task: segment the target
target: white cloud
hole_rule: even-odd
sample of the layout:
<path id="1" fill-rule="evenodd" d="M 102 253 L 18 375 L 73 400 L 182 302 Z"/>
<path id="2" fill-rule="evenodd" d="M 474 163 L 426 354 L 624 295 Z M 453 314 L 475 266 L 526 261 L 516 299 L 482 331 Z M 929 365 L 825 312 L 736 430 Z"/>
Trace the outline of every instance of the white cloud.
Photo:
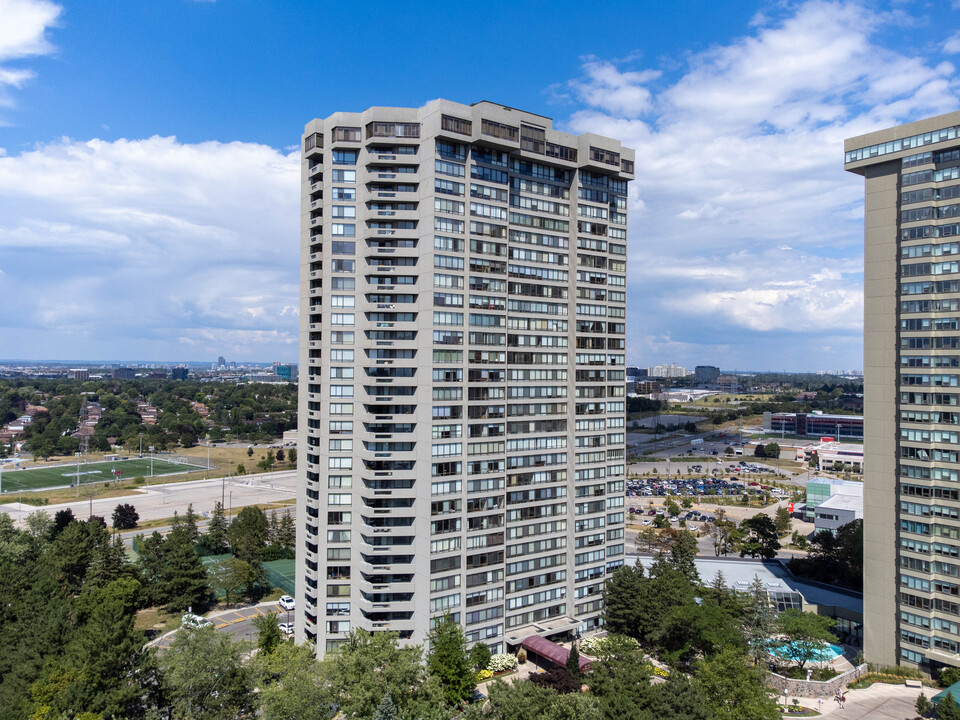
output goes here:
<path id="1" fill-rule="evenodd" d="M 680 74 L 658 79 L 654 69 L 628 69 L 591 58 L 570 87 L 589 107 L 573 113 L 566 126 L 574 132 L 590 131 L 619 138 L 636 152 L 637 178 L 631 188 L 629 302 L 644 311 L 634 314 L 630 355 L 634 361 L 652 364 L 668 359 L 735 364 L 756 359 L 756 349 L 796 357 L 811 332 L 835 336 L 837 350 L 850 354 L 848 365 L 857 367 L 862 319 L 862 180 L 842 171 L 844 138 L 957 108 L 958 94 L 953 65 L 883 47 L 873 37 L 897 16 L 874 13 L 856 3 L 814 1 L 795 6 L 787 16 L 756 15 L 749 35 L 691 56 Z M 671 350 L 671 345 L 650 339 L 668 337 L 687 345 L 681 355 L 651 356 L 648 352 Z M 721 351 L 723 335 L 750 339 Z M 796 347 L 766 347 L 762 338 L 773 338 Z M 709 357 L 707 352 L 727 352 L 726 357 Z"/>
<path id="2" fill-rule="evenodd" d="M 951 54 L 960 54 L 960 30 L 952 35 L 943 43 L 943 51 Z"/>
<path id="3" fill-rule="evenodd" d="M 58 335 L 65 332 L 81 357 L 140 357 L 200 359 L 223 354 L 226 347 L 236 359 L 259 359 L 277 352 L 292 360 L 297 337 L 298 255 L 299 154 L 285 155 L 270 147 L 247 143 L 180 143 L 174 138 L 155 137 L 143 140 L 87 141 L 62 140 L 13 157 L 0 157 L 0 294 L 6 299 L 0 310 L 5 346 L 12 347 L 31 330 L 46 330 L 51 347 L 62 342 Z M 175 336 L 183 339 L 180 351 L 171 345 Z M 44 342 L 29 341 L 43 355 Z"/>
<path id="4" fill-rule="evenodd" d="M 13 104 L 8 88 L 18 89 L 35 76 L 33 70 L 9 66 L 10 62 L 52 53 L 54 49 L 47 37 L 47 30 L 56 23 L 62 11 L 62 7 L 46 0 L 0 0 L 0 107 L 9 107 Z"/>

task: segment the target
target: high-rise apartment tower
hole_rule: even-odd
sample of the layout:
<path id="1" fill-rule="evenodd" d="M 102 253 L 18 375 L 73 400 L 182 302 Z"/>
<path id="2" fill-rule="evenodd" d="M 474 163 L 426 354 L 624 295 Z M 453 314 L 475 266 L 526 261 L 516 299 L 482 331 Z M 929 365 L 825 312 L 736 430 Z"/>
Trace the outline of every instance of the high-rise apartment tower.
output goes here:
<path id="1" fill-rule="evenodd" d="M 434 619 L 448 612 L 464 626 L 467 638 L 501 652 L 531 634 L 544 636 L 597 628 L 602 584 L 624 555 L 625 380 L 627 184 L 633 176 L 633 151 L 606 137 L 558 133 L 548 118 L 488 102 L 465 105 L 437 99 L 420 108 L 377 108 L 310 121 L 303 136 L 302 189 L 297 637 L 316 639 L 319 654 L 341 643 L 351 629 L 394 631 L 415 642 L 424 642 Z"/>
<path id="2" fill-rule="evenodd" d="M 943 666 L 960 666 L 960 295 L 960 114 L 956 112 L 849 139 L 845 143 L 845 169 L 865 177 L 864 420 L 865 497 L 864 556 L 864 639 L 867 661 L 888 665 L 909 664 L 931 671 Z"/>

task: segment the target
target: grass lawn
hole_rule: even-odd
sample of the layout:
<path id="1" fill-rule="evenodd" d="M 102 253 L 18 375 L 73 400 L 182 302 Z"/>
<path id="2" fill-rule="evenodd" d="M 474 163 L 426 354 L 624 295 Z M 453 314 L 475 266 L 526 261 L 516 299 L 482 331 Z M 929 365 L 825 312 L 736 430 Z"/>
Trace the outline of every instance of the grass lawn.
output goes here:
<path id="1" fill-rule="evenodd" d="M 179 627 L 182 618 L 181 614 L 169 613 L 165 611 L 162 607 L 153 607 L 138 611 L 135 618 L 134 629 L 142 631 L 152 631 L 156 634 L 159 635 Z"/>
<path id="2" fill-rule="evenodd" d="M 49 467 L 36 467 L 27 469 L 3 472 L 3 492 L 13 492 L 21 490 L 33 490 L 74 484 L 77 479 L 77 464 L 65 464 Z M 90 462 L 80 465 L 80 484 L 113 479 L 113 470 L 122 471 L 124 481 L 139 476 L 149 477 L 151 473 L 151 460 L 146 458 L 109 462 Z M 196 471 L 198 466 L 171 462 L 155 458 L 152 462 L 152 475 L 158 476 Z M 206 461 L 198 459 L 201 465 Z"/>

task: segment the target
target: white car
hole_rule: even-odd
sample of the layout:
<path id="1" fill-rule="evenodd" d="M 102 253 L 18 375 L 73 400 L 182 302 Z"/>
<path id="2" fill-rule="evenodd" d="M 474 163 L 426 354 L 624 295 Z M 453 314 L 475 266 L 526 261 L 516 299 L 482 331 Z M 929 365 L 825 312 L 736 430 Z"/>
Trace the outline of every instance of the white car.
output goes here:
<path id="1" fill-rule="evenodd" d="M 199 629 L 204 627 L 213 626 L 212 622 L 196 614 L 187 613 L 182 616 L 181 623 L 182 627 L 190 629 Z"/>
<path id="2" fill-rule="evenodd" d="M 642 523 L 643 526 L 649 526 L 652 524 L 651 520 L 647 519 L 644 519 Z"/>
<path id="3" fill-rule="evenodd" d="M 294 634 L 294 622 L 285 622 L 279 624 L 279 628 L 282 633 L 286 635 Z"/>
<path id="4" fill-rule="evenodd" d="M 279 598 L 278 604 L 282 609 L 287 610 L 295 610 L 295 599 L 288 595 L 284 595 Z"/>

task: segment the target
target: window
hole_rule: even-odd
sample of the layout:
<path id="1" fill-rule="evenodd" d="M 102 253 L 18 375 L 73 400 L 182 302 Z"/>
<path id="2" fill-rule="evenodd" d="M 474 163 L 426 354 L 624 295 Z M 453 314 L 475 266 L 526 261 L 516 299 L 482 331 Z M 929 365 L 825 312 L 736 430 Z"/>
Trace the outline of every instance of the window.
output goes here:
<path id="1" fill-rule="evenodd" d="M 333 259 L 331 262 L 331 272 L 354 273 L 355 271 L 355 260 L 339 259 Z"/>
<path id="2" fill-rule="evenodd" d="M 358 152 L 356 149 L 335 149 L 332 153 L 332 161 L 334 165 L 356 165 Z"/>
<path id="3" fill-rule="evenodd" d="M 356 170 L 334 169 L 331 174 L 331 180 L 335 183 L 356 183 Z"/>
<path id="4" fill-rule="evenodd" d="M 332 205 L 332 217 L 337 218 L 356 218 L 356 208 L 352 206 Z"/>
<path id="5" fill-rule="evenodd" d="M 446 131 L 452 132 L 465 135 L 472 135 L 472 121 L 446 115 L 441 115 L 441 128 Z"/>
<path id="6" fill-rule="evenodd" d="M 351 416 L 353 413 L 353 403 L 330 403 L 329 410 L 330 415 L 344 415 Z"/>
<path id="7" fill-rule="evenodd" d="M 348 236 L 352 237 L 356 235 L 355 224 L 339 223 L 332 223 L 331 228 L 331 235 L 336 236 Z"/>
<path id="8" fill-rule="evenodd" d="M 330 385 L 330 396 L 333 397 L 352 398 L 354 395 L 354 390 L 353 385 Z"/>
<path id="9" fill-rule="evenodd" d="M 331 198 L 335 201 L 356 201 L 356 192 L 355 188 L 339 188 L 335 187 L 331 189 Z"/>

